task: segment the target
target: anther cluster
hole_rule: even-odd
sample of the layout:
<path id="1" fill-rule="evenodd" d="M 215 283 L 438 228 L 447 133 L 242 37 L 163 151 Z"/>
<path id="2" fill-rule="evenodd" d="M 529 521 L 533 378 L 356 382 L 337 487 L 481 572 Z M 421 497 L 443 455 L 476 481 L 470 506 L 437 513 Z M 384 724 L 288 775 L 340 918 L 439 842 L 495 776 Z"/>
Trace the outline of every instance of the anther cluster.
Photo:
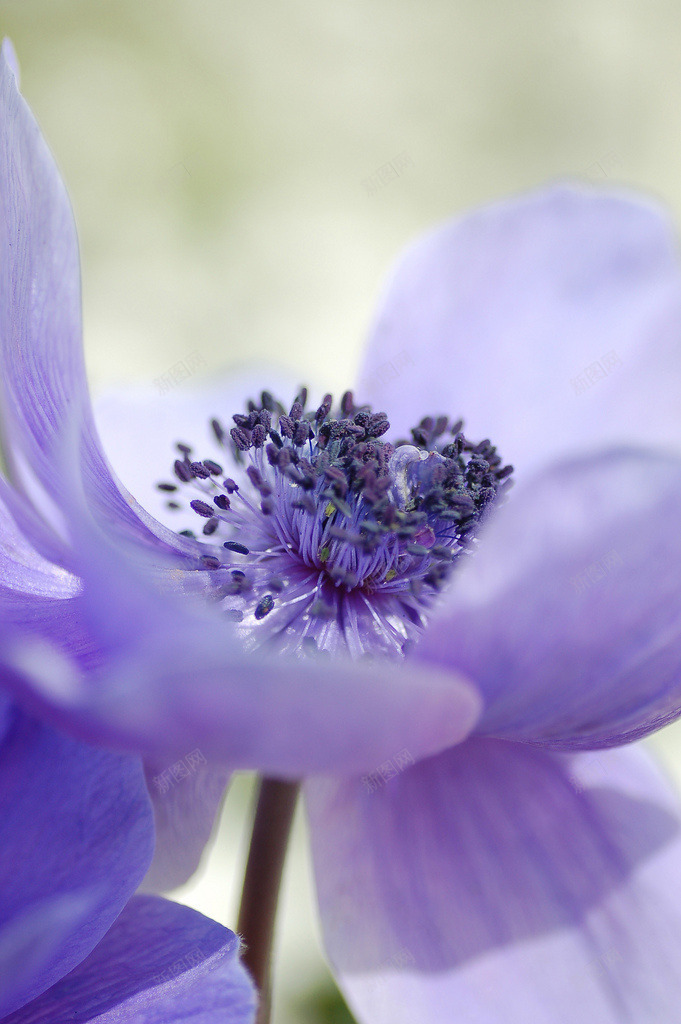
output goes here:
<path id="1" fill-rule="evenodd" d="M 242 632 L 247 646 L 273 644 L 280 650 L 322 654 L 342 649 L 354 656 L 403 652 L 424 625 L 424 616 L 459 556 L 471 549 L 475 528 L 509 485 L 512 466 L 505 466 L 489 439 L 474 445 L 462 434 L 462 420 L 452 423 L 444 416 L 424 418 L 411 432 L 411 439 L 392 443 L 383 439 L 391 427 L 385 413 L 355 404 L 352 392 L 345 392 L 336 411 L 328 394 L 316 409 L 306 410 L 307 390 L 303 388 L 288 411 L 266 390 L 258 403 L 249 400 L 246 412 L 234 414 L 231 429 L 212 419 L 213 434 L 232 464 L 229 476 L 217 461 L 195 459 L 190 445 L 178 442 L 174 472 L 177 482 L 157 485 L 169 494 L 168 507 L 181 508 L 183 495 L 202 524 L 201 533 L 181 531 L 197 540 L 197 567 L 210 573 L 210 592 Z"/>

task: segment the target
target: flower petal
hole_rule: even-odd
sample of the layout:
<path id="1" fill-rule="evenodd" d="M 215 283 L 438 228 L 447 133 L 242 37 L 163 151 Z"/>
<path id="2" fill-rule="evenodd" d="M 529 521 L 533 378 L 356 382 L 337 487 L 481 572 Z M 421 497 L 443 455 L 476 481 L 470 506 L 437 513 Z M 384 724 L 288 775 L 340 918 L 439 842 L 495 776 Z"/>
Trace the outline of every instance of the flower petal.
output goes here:
<path id="1" fill-rule="evenodd" d="M 433 617 L 413 655 L 418 661 L 451 668 L 473 680 L 482 692 L 486 707 L 475 730 L 480 734 L 565 747 L 610 746 L 642 736 L 678 716 L 681 710 L 681 559 L 681 459 L 652 452 L 619 450 L 558 465 L 518 487 L 481 534 L 478 549 L 453 575 L 447 597 Z"/>
<path id="2" fill-rule="evenodd" d="M 135 890 L 150 862 L 153 846 L 153 820 L 140 763 L 136 758 L 95 750 L 63 736 L 16 710 L 0 751 L 0 820 L 3 824 L 0 863 L 0 1017 L 38 995 L 78 964 L 95 946 Z"/>
<path id="3" fill-rule="evenodd" d="M 360 378 L 361 396 L 385 408 L 398 434 L 404 434 L 427 413 L 464 416 L 469 437 L 490 437 L 519 473 L 578 447 L 591 449 L 613 443 L 681 443 L 681 415 L 678 397 L 681 387 L 681 277 L 675 237 L 665 210 L 632 194 L 561 185 L 485 207 L 433 231 L 411 246 L 396 266 L 380 306 Z"/>
<path id="4" fill-rule="evenodd" d="M 19 512 L 18 502 L 13 516 L 4 500 L 17 495 L 8 487 L 3 487 L 4 481 L 0 480 L 0 588 L 26 594 L 38 595 L 58 599 L 71 596 L 78 591 L 78 581 L 73 575 L 40 554 L 17 524 L 16 516 Z M 30 519 L 32 510 L 28 510 L 27 518 Z"/>
<path id="5" fill-rule="evenodd" d="M 93 649 L 103 652 L 98 664 L 81 665 L 63 649 L 50 651 L 27 636 L 11 637 L 1 652 L 14 693 L 57 724 L 92 742 L 131 749 L 168 764 L 198 747 L 211 766 L 251 769 L 297 778 L 311 771 L 363 771 L 406 746 L 415 757 L 428 755 L 463 739 L 474 725 L 480 706 L 477 690 L 454 672 L 416 666 L 395 672 L 395 666 L 381 660 L 359 663 L 343 659 L 293 659 L 242 650 L 222 612 L 191 595 L 157 590 L 146 562 L 132 563 L 128 549 L 109 547 L 102 533 L 86 560 L 84 594 L 72 600 L 82 609 L 79 619 Z M 55 688 L 55 658 L 65 684 Z"/>
<path id="6" fill-rule="evenodd" d="M 22 608 L 9 607 L 21 629 L 0 631 L 0 662 L 7 674 L 6 686 L 29 708 L 87 741 L 131 750 L 168 764 L 198 747 L 212 767 L 249 768 L 297 778 L 311 771 L 367 769 L 397 749 L 409 747 L 415 756 L 426 756 L 459 741 L 470 732 L 481 706 L 477 692 L 464 678 L 419 666 L 396 674 L 393 666 L 379 661 L 373 664 L 333 659 L 286 659 L 243 649 L 224 615 L 200 594 L 168 589 L 168 578 L 158 555 L 147 555 L 140 547 L 114 542 L 80 506 L 70 514 L 79 531 L 78 568 L 84 591 L 68 601 L 48 602 L 37 622 Z M 57 633 L 65 613 L 69 626 L 61 638 Z M 50 616 L 52 607 L 67 607 L 64 613 Z M 166 576 L 159 587 L 159 571 Z"/>
<path id="7" fill-rule="evenodd" d="M 9 486 L 4 489 L 0 479 L 0 664 L 13 630 L 20 630 L 27 635 L 36 636 L 49 643 L 54 643 L 69 655 L 85 663 L 91 658 L 93 653 L 78 617 L 78 604 L 73 599 L 80 589 L 79 579 L 61 565 L 49 560 L 34 547 L 17 524 L 17 517 L 22 521 L 22 529 L 32 517 L 30 506 L 23 508 L 17 494 Z M 13 515 L 3 501 L 3 497 L 10 501 Z M 48 532 L 42 535 L 49 547 Z M 40 535 L 43 527 L 37 526 Z"/>
<path id="8" fill-rule="evenodd" d="M 265 387 L 289 406 L 300 389 L 300 382 L 282 370 L 259 366 L 228 373 L 213 381 L 191 386 L 187 383 L 162 390 L 160 381 L 156 391 L 143 385 L 112 390 L 96 399 L 94 409 L 96 422 L 108 458 L 117 476 L 147 511 L 176 530 L 186 527 L 196 528 L 196 515 L 192 513 L 189 521 L 185 523 L 180 512 L 169 512 L 166 505 L 167 494 L 161 494 L 155 485 L 165 480 L 174 482 L 173 464 L 178 455 L 175 444 L 181 442 L 191 445 L 199 459 L 209 458 L 224 466 L 231 477 L 244 471 L 237 466 L 225 463 L 225 449 L 218 444 L 211 426 L 212 419 L 217 418 L 228 428 L 232 426 L 232 414 L 245 411 L 247 399 L 257 399 Z"/>
<path id="9" fill-rule="evenodd" d="M 681 838 L 678 800 L 641 748 L 575 755 L 557 754 L 503 741 L 474 739 L 404 771 L 373 792 L 363 791 L 359 782 L 313 781 L 307 787 L 319 897 L 328 952 L 358 1020 L 370 1024 L 449 1024 L 454 1019 L 485 1024 L 572 1024 L 592 1020 L 604 1024 L 657 1024 L 676 1021 L 681 990 L 678 966 L 681 949 Z"/>
<path id="10" fill-rule="evenodd" d="M 30 110 L 19 93 L 6 43 L 0 58 L 0 296 L 0 375 L 5 453 L 14 475 L 41 510 L 50 508 L 52 519 L 62 504 L 65 481 L 58 469 L 57 449 L 75 415 L 80 418 L 82 472 L 88 496 L 104 522 L 115 521 L 118 527 L 148 545 L 182 549 L 182 542 L 150 518 L 118 484 L 106 463 L 93 421 L 86 381 L 81 334 L 80 281 L 77 237 L 69 201 L 56 166 Z"/>
<path id="11" fill-rule="evenodd" d="M 398 749 L 408 747 L 415 757 L 426 756 L 462 740 L 470 731 L 481 708 L 477 691 L 464 678 L 420 666 L 397 673 L 390 663 L 330 658 L 282 658 L 258 649 L 246 651 L 224 615 L 198 586 L 205 573 L 170 571 L 179 580 L 173 590 L 161 558 L 103 532 L 84 504 L 74 480 L 69 518 L 78 531 L 78 570 L 84 592 L 71 600 L 81 613 L 75 617 L 96 657 L 80 665 L 61 644 L 57 651 L 35 643 L 30 634 L 11 637 L 0 650 L 14 694 L 54 722 L 91 742 L 130 749 L 152 759 L 171 762 L 198 747 L 211 765 L 257 770 L 296 779 L 313 771 L 363 771 Z M 54 687 L 54 660 L 61 657 L 62 686 Z"/>
<path id="12" fill-rule="evenodd" d="M 185 883 L 197 869 L 205 847 L 209 840 L 229 777 L 228 773 L 220 767 L 209 767 L 201 750 L 195 749 L 173 763 L 163 762 L 145 764 L 145 774 L 154 809 L 156 844 L 152 863 L 142 885 L 145 891 L 168 891 Z"/>
<path id="13" fill-rule="evenodd" d="M 2 376 L 7 436 L 45 483 L 51 483 L 51 468 L 43 440 L 57 429 L 69 398 L 83 399 L 86 386 L 81 342 L 79 264 L 75 227 L 67 195 L 38 127 L 18 91 L 14 74 L 7 61 L 8 54 L 5 44 L 0 62 L 1 118 L 0 165 L 1 190 L 0 245 L 3 271 L 0 309 L 2 318 L 1 348 Z"/>
<path id="14" fill-rule="evenodd" d="M 158 632 L 147 645 L 134 648 L 89 677 L 79 676 L 76 664 L 64 665 L 65 685 L 58 691 L 51 678 L 52 664 L 30 645 L 14 648 L 15 691 L 55 722 L 94 743 L 115 744 L 160 760 L 172 760 L 197 747 L 212 764 L 296 778 L 312 772 L 368 770 L 398 749 L 408 748 L 418 758 L 459 742 L 470 732 L 480 708 L 476 690 L 462 677 L 419 667 L 396 672 L 394 666 L 384 662 L 360 666 L 348 660 L 302 663 L 289 659 L 250 657 L 231 649 L 227 638 L 220 638 L 217 629 L 179 621 L 174 635 Z"/>
<path id="15" fill-rule="evenodd" d="M 23 494 L 15 490 L 0 474 L 0 505 L 3 521 L 12 519 L 11 529 L 19 531 L 25 539 L 26 546 L 32 547 L 42 555 L 44 559 L 62 567 L 67 567 L 71 561 L 70 547 L 53 530 L 36 511 Z M 5 526 L 1 532 L 5 532 Z"/>
<path id="16" fill-rule="evenodd" d="M 253 985 L 238 957 L 239 941 L 234 933 L 186 907 L 153 897 L 135 897 L 92 953 L 70 974 L 37 999 L 3 1020 L 3 1024 L 43 1024 L 47 1021 L 75 1020 L 100 1024 L 236 1024 L 254 1024 L 256 999 Z"/>

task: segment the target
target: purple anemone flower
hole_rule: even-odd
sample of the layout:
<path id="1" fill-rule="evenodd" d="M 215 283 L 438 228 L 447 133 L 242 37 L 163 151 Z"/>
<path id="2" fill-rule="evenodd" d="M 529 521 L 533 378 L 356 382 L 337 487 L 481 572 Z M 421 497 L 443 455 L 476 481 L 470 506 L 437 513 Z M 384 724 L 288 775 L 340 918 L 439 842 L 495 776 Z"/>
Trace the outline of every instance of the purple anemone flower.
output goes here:
<path id="1" fill-rule="evenodd" d="M 16 696 L 86 740 L 141 752 L 156 767 L 196 747 L 210 765 L 251 768 L 291 779 L 305 777 L 321 913 L 329 956 L 358 1019 L 368 1024 L 578 1022 L 651 1024 L 676 1021 L 679 991 L 681 845 L 678 800 L 636 740 L 678 716 L 681 706 L 681 413 L 681 278 L 674 240 L 663 212 L 636 197 L 564 186 L 491 207 L 436 230 L 409 250 L 391 280 L 369 342 L 358 397 L 374 399 L 376 412 L 346 393 L 337 407 L 327 395 L 308 412 L 305 394 L 283 407 L 272 391 L 206 391 L 192 429 L 195 400 L 167 394 L 163 403 L 114 406 L 112 435 L 121 477 L 141 495 L 140 472 L 188 519 L 175 532 L 145 511 L 110 471 L 94 427 L 82 361 L 76 237 L 65 193 L 36 126 L 3 68 L 0 292 L 3 434 L 13 484 L 2 483 L 4 564 L 0 600 L 10 634 L 0 649 Z M 174 797 L 156 804 L 190 869 L 216 801 Z M 165 422 L 178 444 L 171 480 L 158 441 Z M 502 503 L 509 473 L 496 447 L 513 463 L 518 484 Z M 213 417 L 212 438 L 199 432 Z"/>

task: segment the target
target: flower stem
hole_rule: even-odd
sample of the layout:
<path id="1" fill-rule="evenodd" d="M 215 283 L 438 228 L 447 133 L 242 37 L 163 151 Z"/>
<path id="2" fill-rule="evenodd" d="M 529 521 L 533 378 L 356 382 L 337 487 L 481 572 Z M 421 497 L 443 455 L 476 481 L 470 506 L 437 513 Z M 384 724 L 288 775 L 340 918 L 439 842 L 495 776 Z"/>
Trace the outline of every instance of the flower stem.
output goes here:
<path id="1" fill-rule="evenodd" d="M 237 929 L 244 941 L 245 949 L 242 959 L 250 973 L 258 990 L 260 1001 L 256 1024 L 269 1024 L 271 1005 L 271 959 L 276 912 L 283 867 L 300 783 L 263 778 L 260 782 L 242 894 Z"/>

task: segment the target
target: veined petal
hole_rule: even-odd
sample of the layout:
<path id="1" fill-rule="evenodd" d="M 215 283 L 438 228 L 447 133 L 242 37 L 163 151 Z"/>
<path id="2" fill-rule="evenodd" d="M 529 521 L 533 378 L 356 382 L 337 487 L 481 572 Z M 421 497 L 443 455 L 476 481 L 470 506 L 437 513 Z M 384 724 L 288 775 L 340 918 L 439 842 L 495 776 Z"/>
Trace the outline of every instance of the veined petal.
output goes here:
<path id="1" fill-rule="evenodd" d="M 239 940 L 234 933 L 189 908 L 153 897 L 135 897 L 91 954 L 72 972 L 40 997 L 3 1020 L 3 1024 L 43 1024 L 47 1021 L 75 1020 L 100 1024 L 254 1024 L 256 999 L 252 983 L 238 956 Z"/>
<path id="2" fill-rule="evenodd" d="M 681 459 L 652 452 L 617 450 L 596 457 L 571 461 L 543 472 L 517 489 L 481 534 L 479 547 L 452 576 L 448 595 L 434 615 L 413 655 L 418 662 L 447 666 L 469 677 L 479 686 L 486 706 L 475 730 L 480 734 L 562 747 L 584 748 L 615 745 L 641 736 L 676 718 L 681 710 L 681 547 Z"/>
<path id="3" fill-rule="evenodd" d="M 65 568 L 71 564 L 72 559 L 69 545 L 60 537 L 55 532 L 36 510 L 22 493 L 14 489 L 0 473 L 0 507 L 3 520 L 13 520 L 11 530 L 19 529 L 27 546 L 33 547 L 45 560 Z"/>
<path id="4" fill-rule="evenodd" d="M 680 810 L 676 796 L 642 749 L 633 747 L 598 754 L 562 755 L 502 741 L 471 739 L 454 749 L 405 770 L 370 793 L 357 781 L 312 781 L 307 787 L 315 866 L 327 950 L 356 1017 L 363 1024 L 450 1024 L 453 1019 L 481 1024 L 557 1024 L 674 1024 L 681 996 L 678 963 L 681 952 L 681 853 Z"/>
<path id="5" fill-rule="evenodd" d="M 20 513 L 19 501 L 15 502 L 14 516 L 5 502 L 11 496 L 18 498 L 9 487 L 3 486 L 4 482 L 0 478 L 0 589 L 58 599 L 71 596 L 78 591 L 78 581 L 70 572 L 50 561 L 37 551 L 24 532 L 18 525 L 15 516 Z M 31 519 L 33 510 L 27 509 L 27 518 Z"/>
<path id="6" fill-rule="evenodd" d="M 3 828 L 0 855 L 0 1017 L 40 994 L 79 963 L 95 946 L 135 890 L 150 863 L 153 846 L 153 819 L 140 762 L 136 758 L 93 749 L 60 734 L 15 710 L 0 750 L 0 819 Z"/>
<path id="7" fill-rule="evenodd" d="M 76 576 L 60 565 L 48 559 L 34 547 L 25 534 L 24 529 L 27 519 L 35 524 L 39 541 L 45 540 L 49 551 L 49 532 L 43 533 L 30 507 L 9 487 L 0 488 L 0 666 L 12 633 L 16 629 L 55 645 L 84 664 L 90 660 L 94 652 L 78 616 L 79 604 L 72 599 L 80 592 L 80 582 Z M 3 497 L 10 501 L 13 515 L 3 501 Z M 18 527 L 17 518 L 21 521 L 22 529 Z"/>
<path id="8" fill-rule="evenodd" d="M 14 476 L 38 504 L 53 502 L 59 511 L 64 499 L 64 478 L 57 468 L 63 438 L 74 415 L 81 417 L 81 430 L 72 434 L 83 442 L 71 452 L 74 460 L 80 459 L 87 496 L 105 524 L 113 520 L 118 528 L 148 545 L 182 549 L 182 541 L 150 518 L 115 480 L 104 457 L 93 421 L 85 374 L 81 332 L 80 273 L 76 232 L 68 197 L 56 167 L 33 116 L 19 92 L 5 47 L 0 58 L 0 289 L 0 396 L 2 408 L 4 450 Z"/>
<path id="9" fill-rule="evenodd" d="M 58 429 L 68 398 L 82 401 L 86 388 L 81 339 L 79 262 L 76 233 L 69 201 L 51 155 L 29 110 L 21 96 L 4 47 L 0 65 L 0 91 L 2 135 L 0 148 L 1 204 L 0 228 L 3 272 L 0 309 L 2 318 L 1 348 L 4 415 L 8 455 L 12 460 L 14 444 L 44 483 L 53 483 L 45 440 Z"/>
<path id="10" fill-rule="evenodd" d="M 667 213 L 654 203 L 626 193 L 560 185 L 483 208 L 440 227 L 411 246 L 397 264 L 382 300 L 359 378 L 361 397 L 385 408 L 398 436 L 403 434 L 427 413 L 463 416 L 470 436 L 491 437 L 518 476 L 546 461 L 579 448 L 589 451 L 613 443 L 681 444 L 681 415 L 678 398 L 681 388 L 681 276 L 676 241 Z"/>

